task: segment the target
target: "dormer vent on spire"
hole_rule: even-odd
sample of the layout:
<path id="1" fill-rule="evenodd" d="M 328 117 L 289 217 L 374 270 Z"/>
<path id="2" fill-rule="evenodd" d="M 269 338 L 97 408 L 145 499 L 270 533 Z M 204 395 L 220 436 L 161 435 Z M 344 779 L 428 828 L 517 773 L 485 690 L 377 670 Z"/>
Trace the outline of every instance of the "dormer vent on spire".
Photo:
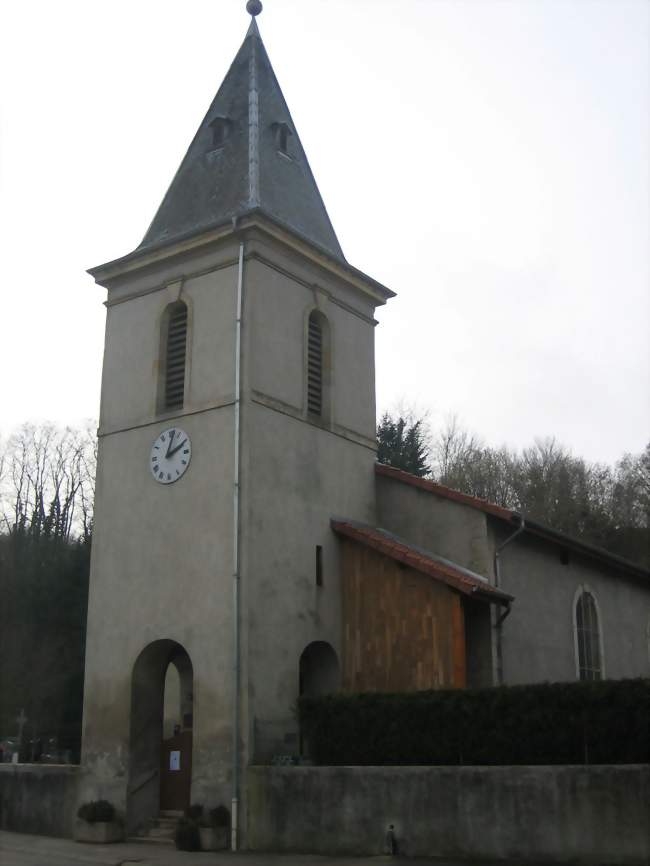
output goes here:
<path id="1" fill-rule="evenodd" d="M 286 156 L 290 156 L 289 147 L 289 140 L 293 133 L 288 125 L 283 122 L 277 122 L 272 124 L 272 128 L 275 138 L 277 150 Z"/>
<path id="2" fill-rule="evenodd" d="M 229 137 L 231 133 L 233 124 L 231 120 L 227 117 L 221 116 L 216 116 L 209 124 L 212 131 L 212 149 L 217 149 L 223 147 L 226 141 Z"/>

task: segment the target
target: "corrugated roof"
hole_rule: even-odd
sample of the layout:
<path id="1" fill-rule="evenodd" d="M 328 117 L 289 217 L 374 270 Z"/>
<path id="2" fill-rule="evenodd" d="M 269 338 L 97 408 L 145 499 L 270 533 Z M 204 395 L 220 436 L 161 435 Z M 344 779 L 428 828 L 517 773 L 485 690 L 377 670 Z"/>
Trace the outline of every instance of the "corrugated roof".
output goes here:
<path id="1" fill-rule="evenodd" d="M 500 604 L 509 604 L 514 597 L 489 584 L 486 578 L 414 545 L 380 528 L 370 526 L 351 520 L 332 518 L 331 528 L 338 534 L 365 545 L 466 595 Z"/>
<path id="2" fill-rule="evenodd" d="M 138 250 L 158 247 L 226 223 L 253 212 L 265 214 L 338 259 L 345 260 L 287 106 L 261 39 L 257 25 L 253 18 L 245 39 L 191 144 Z"/>

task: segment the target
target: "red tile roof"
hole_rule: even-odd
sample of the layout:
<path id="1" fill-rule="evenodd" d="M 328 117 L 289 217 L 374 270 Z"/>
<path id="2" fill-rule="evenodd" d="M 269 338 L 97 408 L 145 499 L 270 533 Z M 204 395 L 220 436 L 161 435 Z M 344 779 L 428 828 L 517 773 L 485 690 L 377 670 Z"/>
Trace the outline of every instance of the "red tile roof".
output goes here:
<path id="1" fill-rule="evenodd" d="M 650 571 L 615 554 L 544 525 L 522 514 L 474 496 L 469 495 L 385 464 L 375 463 L 375 471 L 377 475 L 388 477 L 422 490 L 479 510 L 517 526 L 525 520 L 525 531 L 561 547 L 568 548 L 592 559 L 596 559 L 635 578 L 641 578 L 645 584 L 650 578 Z"/>
<path id="2" fill-rule="evenodd" d="M 387 476 L 424 490 L 483 511 L 497 517 L 510 521 L 518 517 L 517 513 L 509 509 L 494 504 L 487 501 L 461 492 L 432 481 L 416 476 L 404 471 L 385 464 L 377 463 L 375 469 L 377 474 Z"/>
<path id="3" fill-rule="evenodd" d="M 393 559 L 453 588 L 461 593 L 497 603 L 506 604 L 513 600 L 513 596 L 496 589 L 479 576 L 415 547 L 385 531 L 352 521 L 341 519 L 331 519 L 331 527 L 338 534 L 365 545 Z"/>

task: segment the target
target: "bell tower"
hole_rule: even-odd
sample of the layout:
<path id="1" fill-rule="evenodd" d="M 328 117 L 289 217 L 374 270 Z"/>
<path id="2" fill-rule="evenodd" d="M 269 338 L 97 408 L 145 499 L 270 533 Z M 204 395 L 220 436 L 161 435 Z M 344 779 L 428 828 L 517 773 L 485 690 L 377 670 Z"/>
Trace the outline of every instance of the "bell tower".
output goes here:
<path id="1" fill-rule="evenodd" d="M 337 514 L 372 523 L 375 515 L 374 309 L 393 293 L 346 262 L 257 28 L 260 0 L 249 0 L 250 28 L 138 249 L 89 272 L 108 293 L 85 680 L 82 788 L 84 799 L 106 797 L 125 813 L 130 831 L 144 825 L 163 808 L 181 808 L 191 800 L 211 807 L 224 802 L 233 812 L 233 845 L 238 845 L 247 765 L 298 752 L 300 744 L 292 707 L 315 665 L 327 670 L 328 682 L 335 688 L 341 643 L 341 601 L 337 547 L 329 522 Z M 163 728 L 164 717 L 172 719 L 173 735 Z"/>

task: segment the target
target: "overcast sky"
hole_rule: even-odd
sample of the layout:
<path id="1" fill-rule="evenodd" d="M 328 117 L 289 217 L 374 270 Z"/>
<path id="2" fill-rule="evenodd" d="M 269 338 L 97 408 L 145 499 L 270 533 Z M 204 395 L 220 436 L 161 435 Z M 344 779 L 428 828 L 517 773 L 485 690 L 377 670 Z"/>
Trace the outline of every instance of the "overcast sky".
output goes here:
<path id="1" fill-rule="evenodd" d="M 259 28 L 347 259 L 399 295 L 378 313 L 377 386 L 379 410 L 404 400 L 430 411 L 434 426 L 452 412 L 490 444 L 528 445 L 536 437 L 553 435 L 579 455 L 612 463 L 626 451 L 639 452 L 650 437 L 648 91 L 649 4 L 642 0 L 265 0 Z M 2 299 L 0 354 L 0 433 L 32 418 L 73 424 L 98 415 L 105 295 L 84 270 L 129 252 L 138 244 L 248 28 L 245 0 L 57 0 L 0 4 L 0 240 Z"/>

